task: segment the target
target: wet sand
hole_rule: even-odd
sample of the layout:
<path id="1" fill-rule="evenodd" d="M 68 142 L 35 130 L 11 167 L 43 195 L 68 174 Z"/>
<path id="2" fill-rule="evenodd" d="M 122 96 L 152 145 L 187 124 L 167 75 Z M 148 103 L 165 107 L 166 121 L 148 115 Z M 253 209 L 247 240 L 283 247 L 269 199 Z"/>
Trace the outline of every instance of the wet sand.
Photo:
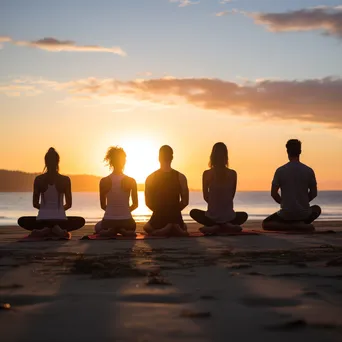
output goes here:
<path id="1" fill-rule="evenodd" d="M 342 337 L 342 222 L 321 222 L 316 223 L 317 229 L 334 229 L 340 233 L 324 235 L 293 235 L 273 234 L 254 236 L 197 238 L 173 238 L 157 240 L 117 241 L 79 241 L 80 236 L 92 233 L 92 225 L 74 233 L 72 241 L 22 243 L 16 241 L 26 233 L 17 227 L 0 227 L 0 302 L 11 304 L 11 309 L 0 308 L 1 341 L 7 341 L 171 341 L 224 341 L 231 340 L 276 341 L 301 341 L 305 339 L 312 341 L 340 341 Z M 260 229 L 260 222 L 247 222 L 245 229 Z M 199 226 L 191 223 L 188 230 L 195 231 Z"/>

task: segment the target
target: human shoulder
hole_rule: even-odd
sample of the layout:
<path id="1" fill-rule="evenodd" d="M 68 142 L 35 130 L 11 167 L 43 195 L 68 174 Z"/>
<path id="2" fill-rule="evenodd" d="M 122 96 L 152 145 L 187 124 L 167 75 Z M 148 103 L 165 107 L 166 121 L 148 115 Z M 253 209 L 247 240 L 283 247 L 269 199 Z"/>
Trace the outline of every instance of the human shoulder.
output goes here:
<path id="1" fill-rule="evenodd" d="M 149 175 L 146 179 L 146 183 L 149 182 L 151 182 L 155 179 L 158 174 L 159 170 L 157 170 L 155 171 Z"/>
<path id="2" fill-rule="evenodd" d="M 58 175 L 59 180 L 63 182 L 64 183 L 69 183 L 71 182 L 70 177 L 65 175 L 59 174 Z"/>
<path id="3" fill-rule="evenodd" d="M 286 171 L 290 165 L 290 163 L 287 163 L 277 168 L 275 172 L 277 174 L 281 173 Z"/>
<path id="4" fill-rule="evenodd" d="M 108 176 L 104 177 L 100 180 L 100 186 L 110 186 L 111 184 L 111 179 L 109 174 Z"/>
<path id="5" fill-rule="evenodd" d="M 212 173 L 212 169 L 208 169 L 203 172 L 203 177 L 207 177 Z"/>
<path id="6" fill-rule="evenodd" d="M 177 170 L 178 174 L 179 180 L 185 182 L 183 181 L 187 182 L 187 180 L 186 176 L 182 173 L 178 171 Z"/>
<path id="7" fill-rule="evenodd" d="M 314 170 L 310 167 L 307 165 L 303 163 L 300 163 L 300 166 L 304 169 L 305 169 L 309 172 L 314 172 Z"/>
<path id="8" fill-rule="evenodd" d="M 38 183 L 42 182 L 46 177 L 46 175 L 44 172 L 43 174 L 37 175 L 35 178 L 35 182 Z"/>
<path id="9" fill-rule="evenodd" d="M 237 176 L 237 172 L 235 170 L 228 168 L 227 167 L 227 172 L 231 175 L 235 176 L 236 177 Z"/>
<path id="10" fill-rule="evenodd" d="M 135 179 L 126 175 L 124 175 L 123 179 L 129 184 L 132 186 L 136 186 L 137 184 Z"/>

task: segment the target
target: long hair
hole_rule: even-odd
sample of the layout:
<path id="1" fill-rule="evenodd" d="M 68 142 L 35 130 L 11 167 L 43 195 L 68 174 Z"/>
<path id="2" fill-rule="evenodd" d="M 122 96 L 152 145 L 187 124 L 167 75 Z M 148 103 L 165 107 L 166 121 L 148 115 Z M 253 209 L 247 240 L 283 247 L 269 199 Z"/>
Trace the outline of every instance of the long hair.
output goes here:
<path id="1" fill-rule="evenodd" d="M 220 142 L 218 142 L 213 146 L 212 151 L 210 156 L 209 167 L 212 168 L 223 168 L 228 167 L 228 161 L 229 163 L 228 155 L 228 151 L 227 147 L 224 143 Z"/>
<path id="2" fill-rule="evenodd" d="M 47 173 L 58 173 L 59 171 L 59 165 L 60 157 L 56 150 L 52 147 L 50 147 L 48 151 L 45 155 L 44 161 L 45 159 L 45 164 L 44 171 L 47 171 Z"/>
<path id="3" fill-rule="evenodd" d="M 214 174 L 217 179 L 221 181 L 225 180 L 226 173 L 225 171 L 229 164 L 228 151 L 227 147 L 224 143 L 220 142 L 218 142 L 213 146 L 209 162 L 209 167 L 214 170 Z"/>
<path id="4" fill-rule="evenodd" d="M 115 147 L 111 146 L 112 147 L 109 147 L 105 156 L 104 160 L 110 168 L 115 170 L 116 171 L 123 172 L 126 162 L 126 155 L 125 151 L 121 148 L 116 146 Z"/>

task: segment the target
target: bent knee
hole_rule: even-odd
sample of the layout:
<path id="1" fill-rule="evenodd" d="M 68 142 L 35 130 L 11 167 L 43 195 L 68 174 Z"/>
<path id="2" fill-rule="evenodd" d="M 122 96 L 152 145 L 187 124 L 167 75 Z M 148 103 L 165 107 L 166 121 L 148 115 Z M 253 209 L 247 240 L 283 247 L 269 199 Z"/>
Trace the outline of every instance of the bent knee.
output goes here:
<path id="1" fill-rule="evenodd" d="M 145 224 L 143 228 L 146 233 L 150 233 L 153 232 L 154 229 L 153 228 L 150 223 L 146 223 L 148 224 Z"/>
<path id="2" fill-rule="evenodd" d="M 248 215 L 246 212 L 242 212 L 241 215 L 243 221 L 246 222 L 247 221 L 249 216 Z"/>
<path id="3" fill-rule="evenodd" d="M 96 233 L 99 233 L 102 229 L 102 221 L 101 221 L 97 223 L 94 228 Z"/>
<path id="4" fill-rule="evenodd" d="M 312 207 L 311 205 L 311 210 L 315 212 L 316 214 L 320 215 L 322 211 L 321 207 L 317 205 L 313 205 Z"/>
<path id="5" fill-rule="evenodd" d="M 265 230 L 273 230 L 274 228 L 274 223 L 270 221 L 264 220 L 262 222 L 262 228 Z"/>

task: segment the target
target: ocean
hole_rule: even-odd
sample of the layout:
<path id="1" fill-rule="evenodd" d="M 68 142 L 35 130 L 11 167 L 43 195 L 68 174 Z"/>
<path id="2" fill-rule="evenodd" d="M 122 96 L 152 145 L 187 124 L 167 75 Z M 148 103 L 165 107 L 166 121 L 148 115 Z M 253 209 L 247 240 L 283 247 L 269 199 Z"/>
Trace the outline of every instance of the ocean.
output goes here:
<path id="1" fill-rule="evenodd" d="M 0 226 L 9 225 L 15 225 L 19 216 L 33 216 L 37 215 L 37 210 L 32 207 L 32 193 L 24 192 L 17 192 L 13 193 L 0 193 Z M 278 206 L 271 198 L 269 192 L 237 192 L 234 202 L 236 211 L 246 211 L 249 215 L 249 220 L 262 220 L 268 215 L 278 210 Z M 98 193 L 92 192 L 75 192 L 73 195 L 73 207 L 68 211 L 68 215 L 83 216 L 87 223 L 95 223 L 102 219 L 103 213 L 100 206 Z M 320 205 L 322 209 L 322 214 L 319 220 L 342 220 L 342 191 L 320 191 L 318 197 L 311 203 Z M 201 192 L 190 192 L 190 204 L 183 212 L 183 217 L 186 222 L 191 222 L 192 220 L 189 215 L 190 210 L 194 208 L 205 210 L 206 204 L 203 199 Z M 139 207 L 133 212 L 136 222 L 145 222 L 149 219 L 151 212 L 145 205 L 144 198 L 144 194 L 141 190 L 138 195 L 139 197 Z"/>

